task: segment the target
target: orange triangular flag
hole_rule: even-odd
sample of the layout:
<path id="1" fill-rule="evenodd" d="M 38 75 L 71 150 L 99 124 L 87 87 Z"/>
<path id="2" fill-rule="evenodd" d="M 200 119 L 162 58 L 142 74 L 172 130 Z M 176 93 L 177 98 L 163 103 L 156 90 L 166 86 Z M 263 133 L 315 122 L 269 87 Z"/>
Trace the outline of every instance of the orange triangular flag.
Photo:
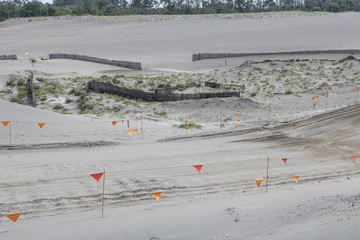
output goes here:
<path id="1" fill-rule="evenodd" d="M 193 126 L 189 126 L 190 131 L 193 131 L 194 127 Z"/>
<path id="2" fill-rule="evenodd" d="M 359 88 L 356 88 L 356 91 L 359 91 Z"/>
<path id="3" fill-rule="evenodd" d="M 313 99 L 311 100 L 315 100 L 315 96 L 311 98 Z"/>
<path id="4" fill-rule="evenodd" d="M 197 170 L 199 174 L 201 174 L 200 171 L 203 165 L 194 165 L 193 167 Z"/>
<path id="5" fill-rule="evenodd" d="M 317 98 L 319 98 L 318 94 L 316 97 Z"/>
<path id="6" fill-rule="evenodd" d="M 119 121 L 112 121 L 113 126 L 115 126 L 118 122 Z"/>
<path id="7" fill-rule="evenodd" d="M 237 111 L 237 114 L 240 115 L 240 111 Z"/>
<path id="8" fill-rule="evenodd" d="M 14 222 L 16 222 L 20 216 L 22 214 L 20 213 L 16 213 L 14 214 L 10 214 L 5 216 L 7 217 L 13 221 Z"/>
<path id="9" fill-rule="evenodd" d="M 134 132 L 136 135 L 138 131 L 138 129 L 135 129 L 131 131 Z"/>
<path id="10" fill-rule="evenodd" d="M 94 178 L 98 183 L 101 177 L 102 177 L 103 173 L 97 173 L 95 174 L 91 174 L 90 176 Z"/>
<path id="11" fill-rule="evenodd" d="M 240 120 L 236 120 L 237 124 L 240 124 Z"/>
<path id="12" fill-rule="evenodd" d="M 282 158 L 282 159 L 284 162 L 287 167 L 287 158 Z"/>
<path id="13" fill-rule="evenodd" d="M 356 157 L 354 156 L 350 156 L 350 158 L 354 161 L 352 162 L 356 163 L 355 160 Z"/>
<path id="14" fill-rule="evenodd" d="M 293 176 L 293 177 L 296 182 L 297 183 L 298 183 L 299 177 L 300 176 Z"/>
<path id="15" fill-rule="evenodd" d="M 350 99 L 350 97 L 349 97 L 345 99 L 347 100 L 346 101 Z"/>
<path id="16" fill-rule="evenodd" d="M 151 194 L 154 196 L 157 201 L 158 202 L 159 202 L 160 196 L 162 193 L 163 192 L 155 192 Z"/>
<path id="17" fill-rule="evenodd" d="M 2 123 L 6 128 L 7 126 L 10 122 L 11 121 L 9 121 L 2 121 Z"/>
<path id="18" fill-rule="evenodd" d="M 313 107 L 317 106 L 315 105 L 317 104 L 313 104 Z"/>
<path id="19" fill-rule="evenodd" d="M 277 112 L 275 112 L 275 115 L 278 116 L 280 114 Z"/>
<path id="20" fill-rule="evenodd" d="M 187 121 L 191 122 L 192 118 L 190 117 L 186 119 L 189 120 Z"/>
<path id="21" fill-rule="evenodd" d="M 131 136 L 132 135 L 132 131 L 131 130 L 127 130 L 127 133 Z"/>
<path id="22" fill-rule="evenodd" d="M 42 127 L 46 124 L 44 123 L 38 123 L 38 125 L 40 128 L 44 128 Z"/>
<path id="23" fill-rule="evenodd" d="M 257 178 L 259 179 L 255 179 L 256 183 L 258 187 L 260 186 L 263 180 L 263 178 Z"/>

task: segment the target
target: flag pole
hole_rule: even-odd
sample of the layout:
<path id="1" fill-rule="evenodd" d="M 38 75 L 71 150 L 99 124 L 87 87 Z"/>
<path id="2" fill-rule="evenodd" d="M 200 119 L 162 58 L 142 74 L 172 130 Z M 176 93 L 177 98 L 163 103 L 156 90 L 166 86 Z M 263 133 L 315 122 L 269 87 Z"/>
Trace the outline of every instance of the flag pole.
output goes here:
<path id="1" fill-rule="evenodd" d="M 141 115 L 141 131 L 142 141 L 143 139 L 143 115 Z"/>
<path id="2" fill-rule="evenodd" d="M 104 169 L 103 178 L 103 186 L 102 201 L 102 218 L 104 218 L 104 201 L 105 187 L 105 171 Z"/>
<path id="3" fill-rule="evenodd" d="M 9 142 L 11 146 L 11 137 L 12 139 L 11 132 L 11 121 L 9 121 Z"/>
<path id="4" fill-rule="evenodd" d="M 266 185 L 266 194 L 268 191 L 268 182 L 269 174 L 268 176 L 269 168 L 269 155 L 267 158 L 267 170 Z"/>
<path id="5" fill-rule="evenodd" d="M 220 129 L 221 131 L 222 119 L 222 112 L 221 110 L 220 117 Z"/>
<path id="6" fill-rule="evenodd" d="M 328 103 L 328 91 L 327 89 L 326 96 L 326 111 L 327 113 Z"/>

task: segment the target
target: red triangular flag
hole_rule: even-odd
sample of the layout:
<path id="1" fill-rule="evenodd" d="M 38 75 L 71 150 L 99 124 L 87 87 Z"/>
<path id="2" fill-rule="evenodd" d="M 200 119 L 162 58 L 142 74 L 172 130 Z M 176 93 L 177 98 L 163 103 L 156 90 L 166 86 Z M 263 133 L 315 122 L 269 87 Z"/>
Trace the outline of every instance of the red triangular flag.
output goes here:
<path id="1" fill-rule="evenodd" d="M 7 126 L 10 122 L 11 121 L 9 121 L 2 121 L 2 123 L 6 128 Z"/>
<path id="2" fill-rule="evenodd" d="M 296 182 L 297 183 L 298 183 L 299 177 L 300 176 L 293 176 L 293 177 Z"/>
<path id="3" fill-rule="evenodd" d="M 97 173 L 95 174 L 91 174 L 90 176 L 94 178 L 98 183 L 101 177 L 102 177 L 103 173 Z"/>
<path id="4" fill-rule="evenodd" d="M 14 214 L 10 214 L 5 216 L 7 217 L 13 221 L 14 222 L 16 222 L 20 216 L 22 214 L 20 213 L 16 213 Z"/>
<path id="5" fill-rule="evenodd" d="M 193 167 L 197 170 L 199 174 L 201 174 L 200 171 L 203 165 L 194 165 Z"/>
<path id="6" fill-rule="evenodd" d="M 282 159 L 284 162 L 287 167 L 287 158 L 282 158 Z"/>
<path id="7" fill-rule="evenodd" d="M 355 160 L 355 156 L 350 156 L 350 158 L 354 161 L 352 162 L 356 163 Z"/>
<path id="8" fill-rule="evenodd" d="M 42 127 L 46 124 L 44 123 L 38 123 L 38 125 L 40 128 L 44 128 Z"/>
<path id="9" fill-rule="evenodd" d="M 257 178 L 259 179 L 255 179 L 256 183 L 258 187 L 260 186 L 263 180 L 263 178 Z"/>
<path id="10" fill-rule="evenodd" d="M 152 193 L 152 194 L 156 200 L 158 202 L 159 202 L 160 196 L 162 193 L 163 192 L 156 192 Z"/>
<path id="11" fill-rule="evenodd" d="M 119 121 L 112 121 L 113 126 L 115 126 L 118 122 Z"/>

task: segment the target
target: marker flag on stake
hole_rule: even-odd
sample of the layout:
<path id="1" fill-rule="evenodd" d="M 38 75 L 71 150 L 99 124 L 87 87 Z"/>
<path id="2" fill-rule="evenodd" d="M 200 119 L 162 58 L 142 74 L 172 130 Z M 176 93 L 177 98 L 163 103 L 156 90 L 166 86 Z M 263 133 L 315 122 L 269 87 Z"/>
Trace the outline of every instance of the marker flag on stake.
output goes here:
<path id="1" fill-rule="evenodd" d="M 311 98 L 313 99 L 311 100 L 315 100 L 315 96 Z"/>
<path id="2" fill-rule="evenodd" d="M 197 170 L 200 175 L 202 173 L 200 172 L 202 167 L 204 166 L 202 165 L 194 165 L 193 167 Z"/>
<path id="3" fill-rule="evenodd" d="M 236 120 L 237 124 L 240 124 L 240 120 Z"/>
<path id="4" fill-rule="evenodd" d="M 299 177 L 300 176 L 293 176 L 293 177 L 296 182 L 297 183 L 298 183 Z"/>
<path id="5" fill-rule="evenodd" d="M 356 163 L 355 160 L 356 157 L 354 156 L 350 156 L 350 158 L 354 161 L 352 162 Z"/>
<path id="6" fill-rule="evenodd" d="M 130 124 L 128 119 L 127 121 L 127 127 L 130 128 L 130 125 L 128 124 Z"/>
<path id="7" fill-rule="evenodd" d="M 151 194 L 155 197 L 155 198 L 157 202 L 159 202 L 160 196 L 162 193 L 163 192 L 155 192 Z"/>
<path id="8" fill-rule="evenodd" d="M 189 126 L 190 131 L 193 131 L 194 127 L 193 126 Z"/>
<path id="9" fill-rule="evenodd" d="M 98 183 L 101 177 L 102 177 L 103 173 L 97 173 L 95 174 L 91 174 L 90 176 L 94 178 Z"/>
<path id="10" fill-rule="evenodd" d="M 190 117 L 186 119 L 189 120 L 187 121 L 191 122 L 192 118 Z"/>
<path id="11" fill-rule="evenodd" d="M 319 98 L 318 94 L 316 97 L 317 98 Z"/>
<path id="12" fill-rule="evenodd" d="M 44 128 L 42 127 L 46 124 L 44 123 L 38 123 L 38 125 L 40 128 Z"/>
<path id="13" fill-rule="evenodd" d="M 282 159 L 284 162 L 287 167 L 287 160 L 289 159 L 285 158 L 282 158 Z"/>
<path id="14" fill-rule="evenodd" d="M 137 134 L 138 130 L 139 129 L 135 129 L 131 131 L 134 133 Z"/>
<path id="15" fill-rule="evenodd" d="M 118 122 L 119 121 L 112 121 L 112 125 L 115 126 Z"/>
<path id="16" fill-rule="evenodd" d="M 14 222 L 16 222 L 20 216 L 22 214 L 20 213 L 16 213 L 14 214 L 10 214 L 5 216 L 10 219 Z"/>
<path id="17" fill-rule="evenodd" d="M 9 121 L 2 121 L 2 125 L 3 123 L 4 127 L 8 127 L 6 126 L 11 122 Z"/>
<path id="18" fill-rule="evenodd" d="M 328 90 L 326 93 L 326 97 L 328 98 Z"/>
<path id="19" fill-rule="evenodd" d="M 359 88 L 356 88 L 356 91 L 359 91 Z"/>
<path id="20" fill-rule="evenodd" d="M 275 115 L 278 116 L 280 114 L 277 112 L 275 112 Z"/>
<path id="21" fill-rule="evenodd" d="M 349 97 L 345 99 L 347 100 L 345 101 L 347 101 L 351 98 Z"/>
<path id="22" fill-rule="evenodd" d="M 132 131 L 131 130 L 127 130 L 127 133 L 131 136 L 132 135 Z"/>
<path id="23" fill-rule="evenodd" d="M 258 187 L 260 186 L 263 180 L 263 178 L 257 178 L 259 179 L 255 179 L 256 183 Z"/>
<path id="24" fill-rule="evenodd" d="M 314 109 L 316 106 L 316 104 L 313 104 Z"/>
<path id="25" fill-rule="evenodd" d="M 240 111 L 237 111 L 237 114 L 240 115 Z"/>

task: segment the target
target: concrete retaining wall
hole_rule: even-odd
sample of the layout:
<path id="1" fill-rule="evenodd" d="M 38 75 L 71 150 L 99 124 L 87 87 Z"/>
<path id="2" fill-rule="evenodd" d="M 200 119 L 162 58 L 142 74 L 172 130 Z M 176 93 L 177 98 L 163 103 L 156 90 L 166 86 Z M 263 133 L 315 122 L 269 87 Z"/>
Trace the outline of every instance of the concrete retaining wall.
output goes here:
<path id="1" fill-rule="evenodd" d="M 101 82 L 95 80 L 91 80 L 93 81 L 88 82 L 88 88 L 92 90 L 107 93 L 115 94 L 117 95 L 134 99 L 141 99 L 145 101 L 158 101 L 162 102 L 167 101 L 190 100 L 193 99 L 216 98 L 239 97 L 241 93 L 237 92 L 231 92 L 209 93 L 182 94 L 172 94 L 158 93 L 146 92 L 138 90 L 130 89 L 114 85 L 109 83 Z"/>
<path id="2" fill-rule="evenodd" d="M 139 62 L 122 61 L 114 60 L 103 59 L 95 57 L 91 57 L 82 55 L 70 54 L 62 54 L 56 53 L 54 54 L 49 54 L 49 59 L 69 59 L 76 60 L 85 61 L 103 64 L 110 65 L 118 66 L 135 70 L 141 70 L 141 63 Z"/>
<path id="3" fill-rule="evenodd" d="M 347 54 L 351 55 L 356 54 L 360 54 L 360 49 L 347 49 L 345 50 L 316 50 L 300 51 L 282 52 L 260 53 L 202 53 L 194 54 L 192 55 L 192 59 L 193 61 L 197 61 L 207 59 L 228 58 L 238 57 L 257 56 L 281 55 L 308 55 L 315 54 L 313 55 L 320 54 Z"/>
<path id="4" fill-rule="evenodd" d="M 0 55 L 0 60 L 17 60 L 17 56 L 14 54 L 10 55 Z"/>

